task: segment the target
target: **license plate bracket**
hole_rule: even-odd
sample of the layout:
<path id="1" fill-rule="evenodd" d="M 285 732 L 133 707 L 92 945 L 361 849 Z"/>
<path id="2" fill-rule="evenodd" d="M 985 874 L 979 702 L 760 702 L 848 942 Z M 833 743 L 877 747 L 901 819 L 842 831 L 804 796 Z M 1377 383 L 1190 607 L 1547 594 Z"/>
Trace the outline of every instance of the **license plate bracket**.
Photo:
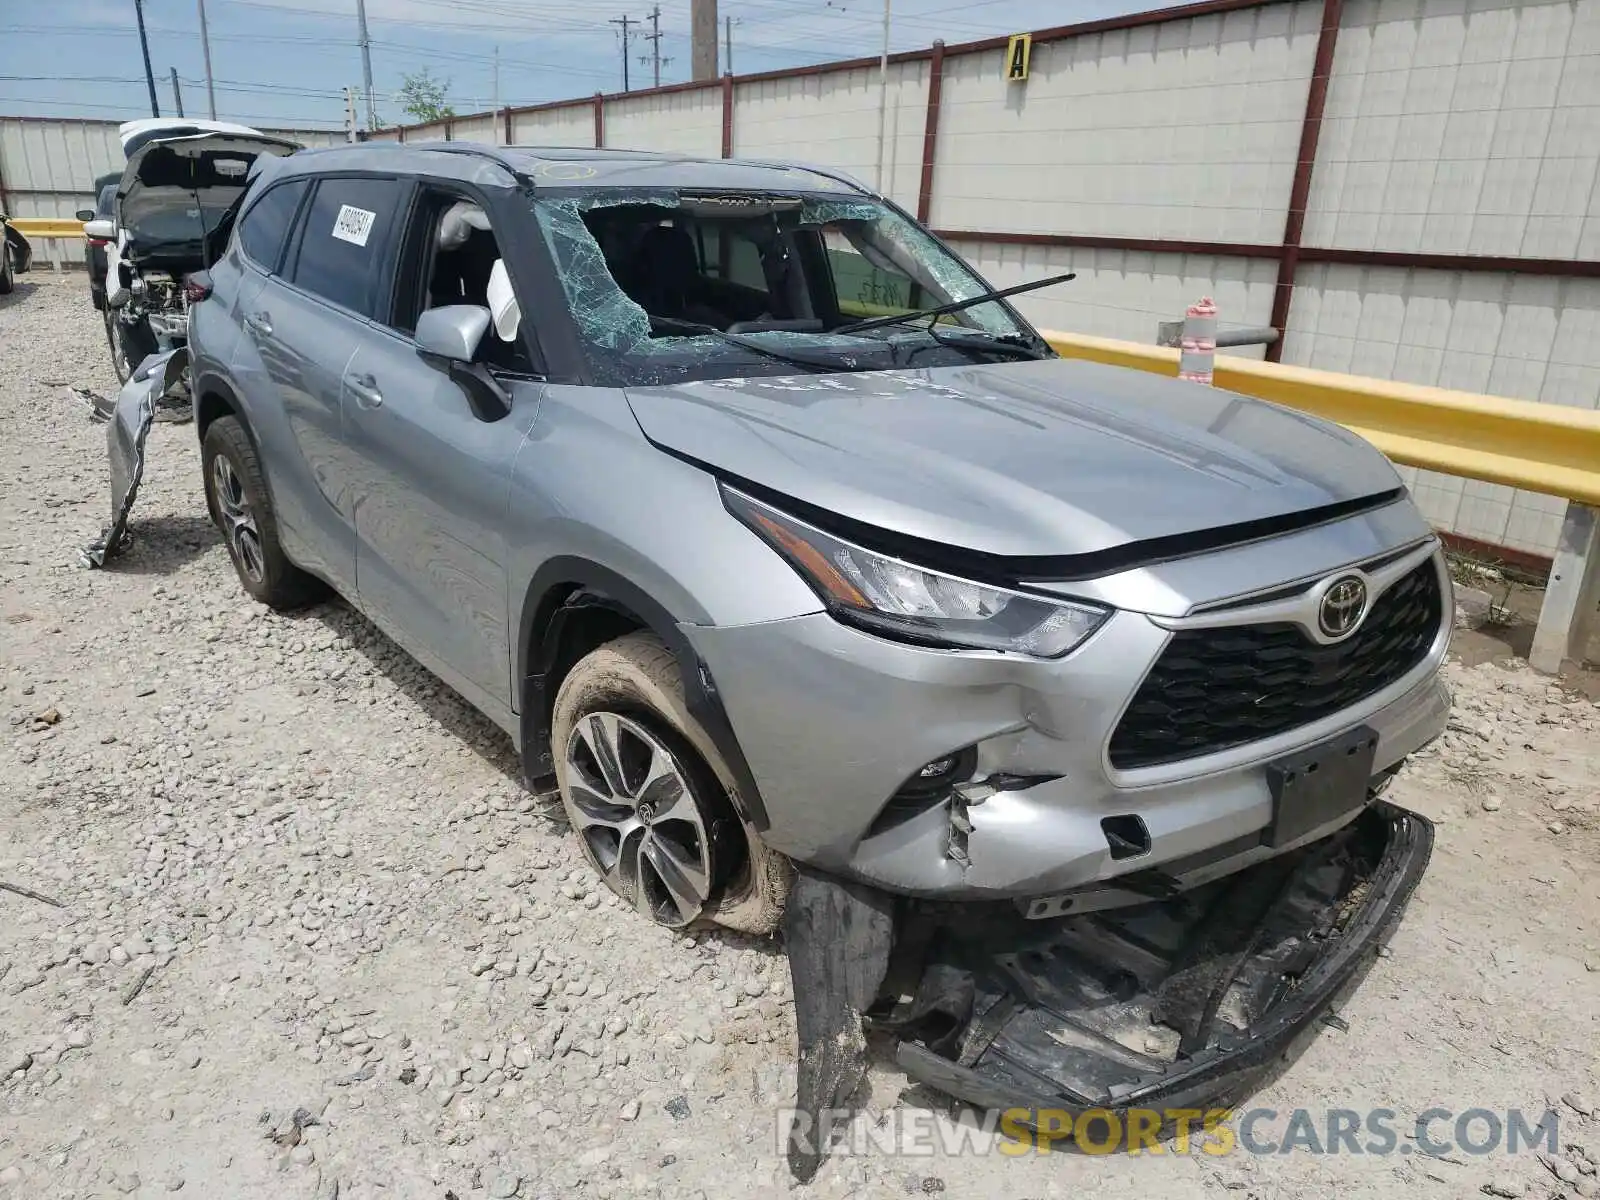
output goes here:
<path id="1" fill-rule="evenodd" d="M 1367 804 L 1379 735 L 1371 727 L 1359 726 L 1301 751 L 1270 763 L 1265 770 L 1273 803 L 1272 820 L 1263 834 L 1263 843 L 1274 848 L 1290 844 L 1312 830 L 1345 815 L 1353 815 Z"/>

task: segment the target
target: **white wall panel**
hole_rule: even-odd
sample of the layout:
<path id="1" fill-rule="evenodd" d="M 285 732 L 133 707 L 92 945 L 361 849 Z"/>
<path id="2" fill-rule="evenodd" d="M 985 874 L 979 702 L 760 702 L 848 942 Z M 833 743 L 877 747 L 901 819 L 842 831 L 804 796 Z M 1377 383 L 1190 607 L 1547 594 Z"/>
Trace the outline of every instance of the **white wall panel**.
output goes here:
<path id="1" fill-rule="evenodd" d="M 0 117 L 0 176 L 9 192 L 35 191 L 92 194 L 94 177 L 120 169 L 124 161 L 115 123 L 25 120 Z"/>
<path id="2" fill-rule="evenodd" d="M 1284 361 L 1330 370 L 1592 409 L 1600 405 L 1600 362 L 1593 350 L 1600 342 L 1600 280 L 1319 265 L 1300 268 Z M 1404 469 L 1421 508 L 1433 524 L 1466 536 L 1548 557 L 1555 548 L 1565 502 L 1535 493 L 1428 472 Z"/>
<path id="3" fill-rule="evenodd" d="M 880 84 L 877 66 L 859 69 L 736 84 L 733 123 L 734 154 L 741 157 L 782 158 L 842 169 L 871 187 L 877 175 Z M 914 211 L 920 185 L 922 147 L 926 121 L 928 62 L 891 63 L 887 98 L 883 190 L 901 205 Z"/>
<path id="4" fill-rule="evenodd" d="M 993 286 L 1004 287 L 1068 271 L 1076 271 L 1077 280 L 1013 299 L 1013 304 L 1039 327 L 1154 344 L 1160 322 L 1181 319 L 1187 306 L 1204 294 L 1212 294 L 1219 308 L 1219 329 L 1267 325 L 1276 279 L 1276 264 L 1270 260 L 1112 250 L 967 242 L 956 242 L 952 244 Z M 1260 357 L 1260 347 L 1235 350 L 1241 355 Z"/>
<path id="5" fill-rule="evenodd" d="M 1600 159 L 1600 0 L 1351 0 L 1345 5 L 1307 213 L 1305 243 L 1345 248 L 1557 258 L 1600 257 L 1600 193 L 1595 188 Z"/>
<path id="6" fill-rule="evenodd" d="M 405 131 L 405 142 L 410 143 L 416 143 L 432 141 L 442 141 L 446 139 L 447 123 L 443 120 L 407 127 Z"/>
<path id="7" fill-rule="evenodd" d="M 604 139 L 608 147 L 685 154 L 707 157 L 720 157 L 722 141 L 722 92 L 719 84 L 690 90 L 622 98 L 606 102 L 604 116 Z"/>
<path id="8" fill-rule="evenodd" d="M 452 123 L 451 135 L 453 140 L 476 142 L 493 145 L 499 142 L 499 131 L 503 126 L 503 118 L 498 112 L 457 119 Z"/>
<path id="9" fill-rule="evenodd" d="M 933 222 L 936 227 L 1260 243 L 1281 240 L 1322 6 L 1304 1 L 1076 38 L 1034 46 L 1029 80 L 1016 84 L 1003 79 L 1001 51 L 947 58 L 937 152 Z"/>
<path id="10" fill-rule="evenodd" d="M 594 147 L 594 117 L 592 103 L 584 102 L 573 105 L 513 114 L 513 140 L 516 145 L 570 148 L 577 147 Z"/>

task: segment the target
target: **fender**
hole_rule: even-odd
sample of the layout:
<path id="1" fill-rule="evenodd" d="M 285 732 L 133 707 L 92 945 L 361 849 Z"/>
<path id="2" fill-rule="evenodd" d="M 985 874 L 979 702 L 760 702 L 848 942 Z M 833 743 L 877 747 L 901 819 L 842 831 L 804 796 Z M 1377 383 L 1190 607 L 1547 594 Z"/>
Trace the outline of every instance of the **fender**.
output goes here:
<path id="1" fill-rule="evenodd" d="M 558 556 L 545 561 L 530 580 L 522 608 L 516 646 L 516 662 L 522 672 L 520 688 L 523 767 L 529 782 L 554 773 L 550 750 L 550 713 L 554 698 L 549 679 L 564 626 L 574 612 L 593 607 L 609 608 L 641 620 L 670 647 L 677 659 L 688 711 L 701 724 L 734 775 L 735 791 L 732 798 L 741 818 L 759 832 L 771 826 L 760 793 L 736 738 L 711 674 L 669 611 L 648 593 L 615 571 L 578 556 Z M 576 585 L 578 590 L 552 609 L 546 598 L 564 585 Z"/>

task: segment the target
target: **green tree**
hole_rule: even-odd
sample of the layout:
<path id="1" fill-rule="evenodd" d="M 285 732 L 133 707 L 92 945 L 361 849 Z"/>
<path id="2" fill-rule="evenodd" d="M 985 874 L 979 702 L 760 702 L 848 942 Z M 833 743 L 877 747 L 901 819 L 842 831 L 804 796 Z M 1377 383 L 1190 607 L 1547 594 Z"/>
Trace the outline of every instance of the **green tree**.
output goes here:
<path id="1" fill-rule="evenodd" d="M 436 79 L 429 68 L 424 67 L 420 72 L 404 75 L 402 85 L 396 98 L 402 105 L 403 111 L 421 122 L 431 122 L 455 116 L 455 109 L 445 100 L 451 81 Z"/>

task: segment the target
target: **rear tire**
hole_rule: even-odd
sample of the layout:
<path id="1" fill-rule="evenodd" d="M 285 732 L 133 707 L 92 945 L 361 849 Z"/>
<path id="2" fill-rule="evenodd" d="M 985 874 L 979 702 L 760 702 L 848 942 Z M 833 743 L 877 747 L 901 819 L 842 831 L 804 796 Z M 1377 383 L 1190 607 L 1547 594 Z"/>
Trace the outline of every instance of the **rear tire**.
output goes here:
<path id="1" fill-rule="evenodd" d="M 735 777 L 708 734 L 690 714 L 683 695 L 677 658 L 656 634 L 636 631 L 599 647 L 580 660 L 565 677 L 554 702 L 551 749 L 562 802 L 586 859 L 614 892 L 649 919 L 674 929 L 712 924 L 758 935 L 773 932 L 780 922 L 793 874 L 789 860 L 769 848 L 738 816 L 730 799 Z M 688 860 L 708 877 L 699 905 L 674 903 L 663 873 L 648 865 L 652 861 L 669 869 L 676 860 Z M 612 786 L 590 749 L 609 727 L 622 751 L 613 757 L 622 787 Z M 628 833 L 620 837 L 607 826 L 613 821 Z M 638 843 L 653 836 L 660 840 L 654 848 Z M 662 809 L 661 813 L 646 812 L 645 804 Z M 663 778 L 670 772 L 678 776 L 675 784 Z M 633 818 L 644 812 L 644 828 Z M 630 861 L 646 864 L 629 871 Z M 649 786 L 659 778 L 665 789 Z"/>
<path id="2" fill-rule="evenodd" d="M 126 384 L 136 369 L 149 355 L 158 352 L 157 341 L 147 322 L 143 321 L 131 326 L 117 319 L 115 311 L 108 307 L 103 310 L 107 338 L 112 357 L 112 363 L 120 384 Z"/>
<path id="3" fill-rule="evenodd" d="M 217 418 L 207 429 L 201 450 L 206 499 L 212 518 L 223 535 L 242 586 L 255 599 L 277 610 L 297 609 L 321 597 L 325 590 L 320 581 L 296 567 L 284 553 L 260 464 L 253 445 L 240 419 L 232 415 Z"/>

